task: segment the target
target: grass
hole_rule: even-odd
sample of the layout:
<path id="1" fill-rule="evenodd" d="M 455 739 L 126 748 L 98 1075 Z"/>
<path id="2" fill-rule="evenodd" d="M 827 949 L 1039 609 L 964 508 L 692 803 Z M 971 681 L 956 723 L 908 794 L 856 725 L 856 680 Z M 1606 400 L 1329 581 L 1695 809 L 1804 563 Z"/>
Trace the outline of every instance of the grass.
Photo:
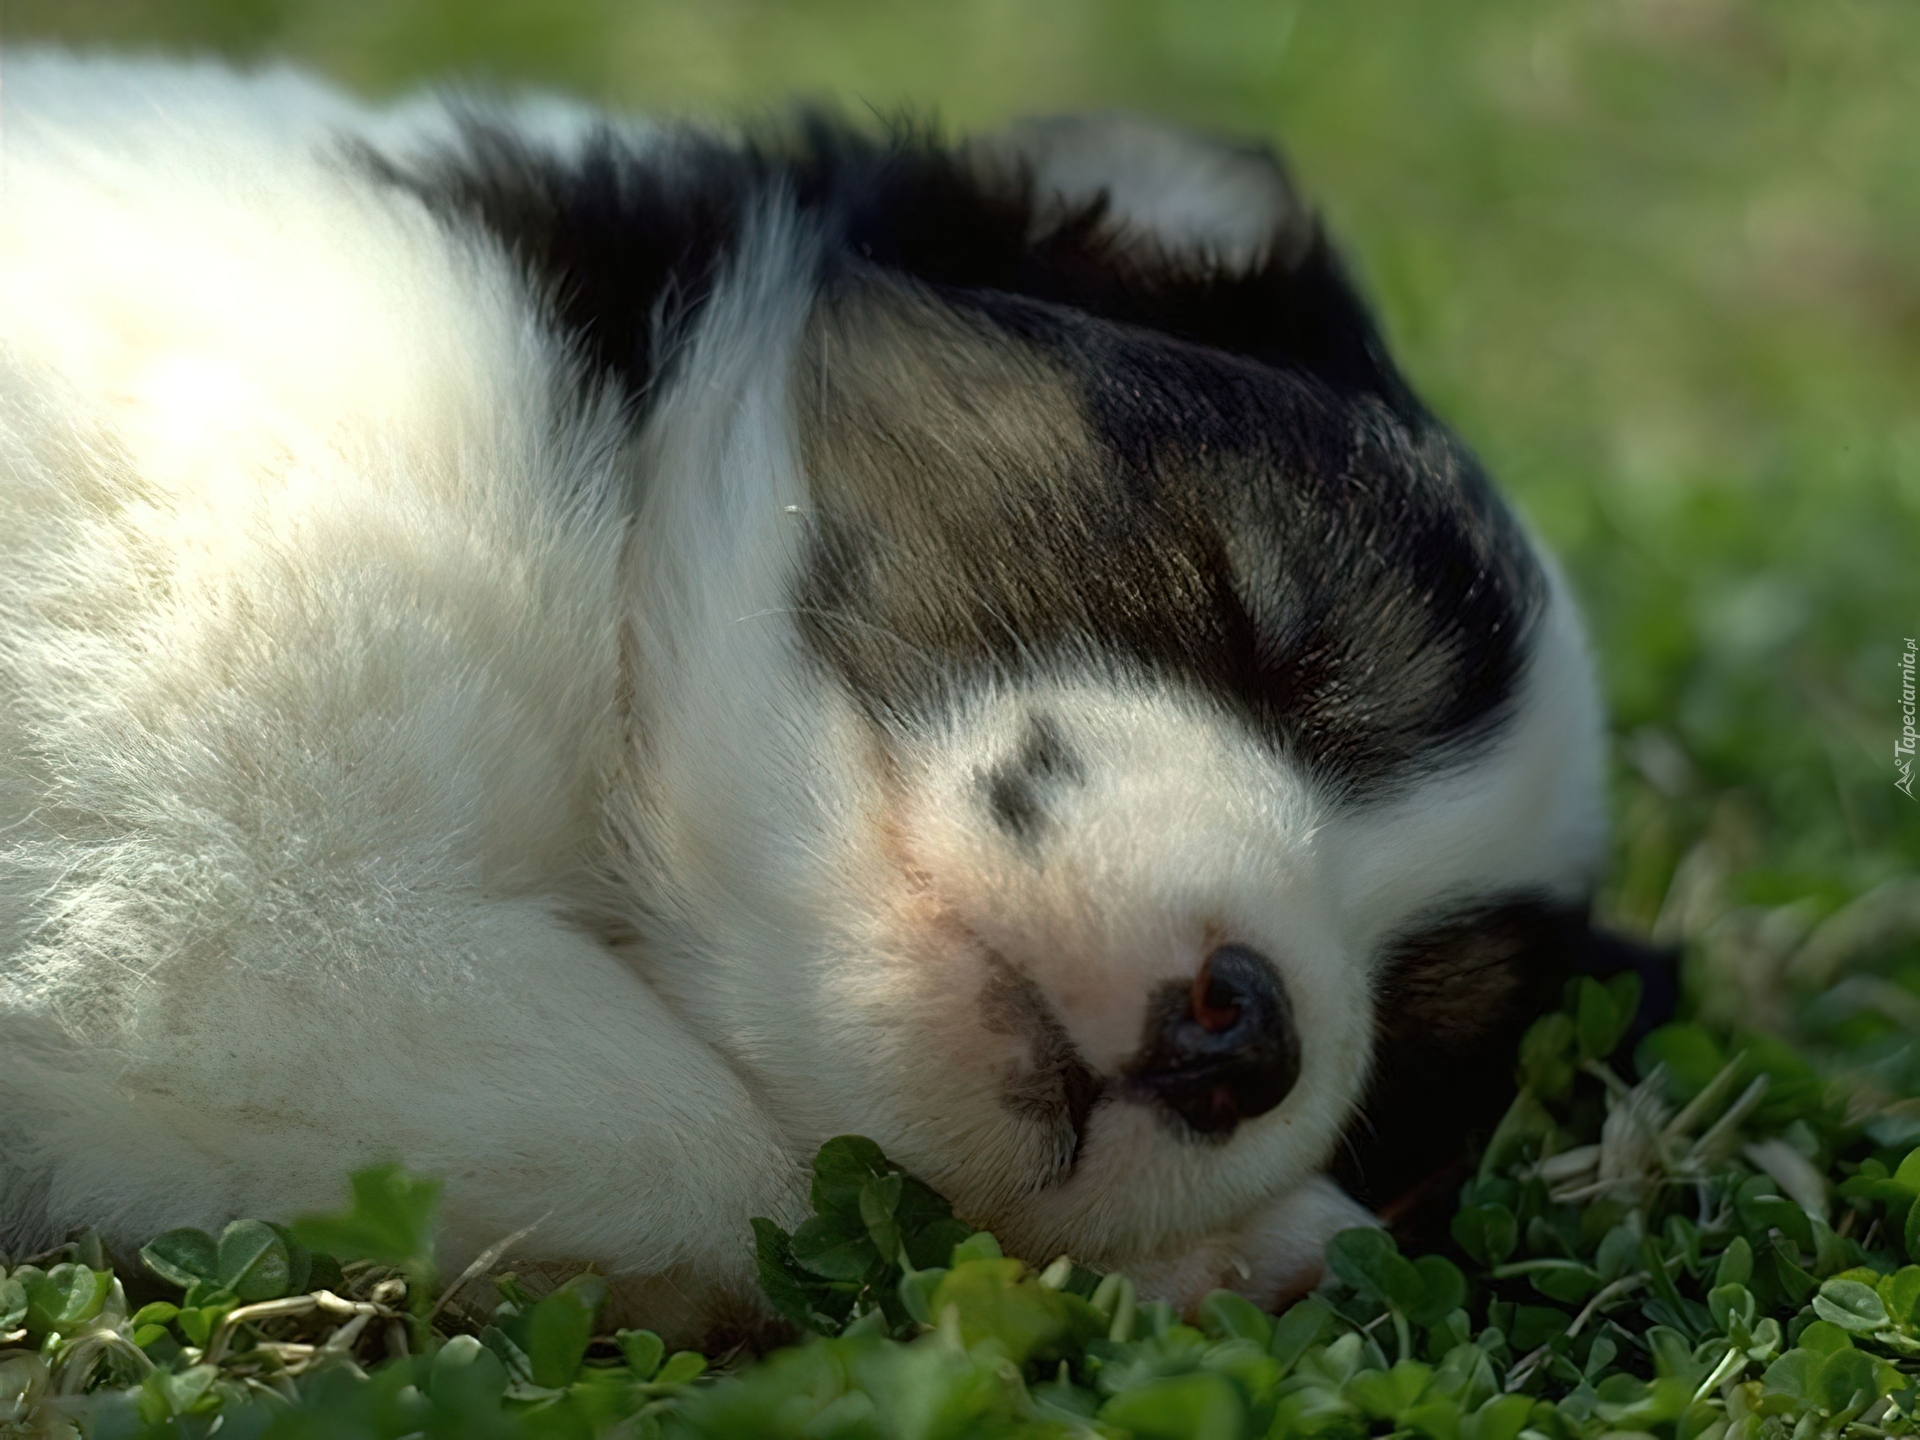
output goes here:
<path id="1" fill-rule="evenodd" d="M 1898 649 L 1920 624 L 1920 145 L 1920 13 L 1902 0 L 1611 0 L 1420 5 L 1401 0 L 991 0 L 623 1 L 7 0 L 4 43 L 39 37 L 295 56 L 373 94 L 448 75 L 558 86 L 635 108 L 738 114 L 799 91 L 885 111 L 906 104 L 969 128 L 1022 112 L 1121 104 L 1281 142 L 1351 254 L 1415 383 L 1478 449 L 1564 559 L 1590 615 L 1615 721 L 1617 856 L 1602 905 L 1614 923 L 1687 946 L 1693 1030 L 1668 1055 L 1614 1056 L 1565 1038 L 1535 1041 L 1522 1120 L 1466 1195 L 1455 1232 L 1464 1304 L 1440 1316 L 1385 1253 L 1357 1254 L 1325 1313 L 1271 1322 L 1216 1304 L 1200 1331 L 1136 1310 L 1071 1272 L 1054 1287 L 980 1249 L 931 1283 L 921 1324 L 890 1274 L 859 1282 L 900 1311 L 711 1387 L 634 1335 L 590 1342 L 592 1295 L 540 1300 L 507 1284 L 501 1313 L 410 1309 L 426 1283 L 416 1255 L 348 1261 L 338 1298 L 366 1316 L 343 1358 L 371 1369 L 395 1328 L 451 1358 L 395 1364 L 352 1393 L 318 1386 L 275 1434 L 623 1433 L 959 1434 L 1107 1423 L 1141 1435 L 1390 1434 L 1450 1440 L 1581 1440 L 1622 1432 L 1682 1440 L 1780 1440 L 1904 1433 L 1914 1367 L 1903 1154 L 1919 1137 L 1920 807 L 1894 788 Z M 1609 1101 L 1675 1116 L 1705 1062 L 1744 1050 L 1739 1085 L 1768 1074 L 1772 1094 L 1697 1155 L 1698 1126 L 1636 1161 L 1645 1189 L 1573 1200 L 1537 1167 L 1599 1140 Z M 181 1319 L 114 1315 L 110 1293 L 82 1325 L 126 1335 L 97 1345 L 89 1380 L 136 1379 L 135 1332 L 158 1325 L 177 1349 L 144 1394 L 156 1434 L 203 1434 L 237 1364 L 214 1368 Z M 352 1320 L 317 1307 L 249 1322 L 248 1344 L 322 1345 Z M 1782 1181 L 1741 1146 L 1765 1144 L 1780 1173 L 1839 1186 L 1823 1230 L 1778 1207 Z M 59 1380 L 0 1358 L 0 1397 Z M 228 1435 L 276 1416 L 232 1393 Z M 70 1270 L 41 1306 L 86 1302 L 86 1282 Z M 546 1380 L 531 1369 L 537 1311 Z M 485 1347 L 488 1324 L 519 1348 Z"/>
<path id="2" fill-rule="evenodd" d="M 982 1435 L 1057 1440 L 1363 1440 L 1883 1440 L 1920 1434 L 1920 1262 L 1920 1091 L 1911 1028 L 1867 1025 L 1847 987 L 1920 1001 L 1911 976 L 1868 929 L 1845 941 L 1804 941 L 1846 976 L 1824 989 L 1790 967 L 1776 992 L 1801 1043 L 1734 1022 L 1671 1022 L 1629 1045 L 1638 980 L 1579 981 L 1519 1046 L 1517 1097 L 1454 1203 L 1445 1251 L 1408 1256 L 1380 1229 L 1345 1231 L 1327 1249 L 1335 1283 L 1273 1317 L 1227 1291 L 1205 1299 L 1193 1323 L 1063 1256 L 1037 1271 L 954 1219 L 944 1202 L 856 1136 L 830 1141 L 815 1160 L 814 1217 L 793 1233 L 755 1221 L 763 1289 L 808 1341 L 721 1368 L 639 1330 L 595 1334 L 604 1283 L 584 1273 L 539 1296 L 488 1256 L 443 1288 L 431 1265 L 435 1184 L 390 1167 L 358 1173 L 347 1213 L 156 1236 L 135 1266 L 116 1265 L 89 1231 L 0 1275 L 1 1434 L 187 1440 L 218 1434 L 276 1440 L 536 1439 L 623 1440 L 943 1440 Z M 129 1289 L 163 1293 L 133 1310 Z"/>

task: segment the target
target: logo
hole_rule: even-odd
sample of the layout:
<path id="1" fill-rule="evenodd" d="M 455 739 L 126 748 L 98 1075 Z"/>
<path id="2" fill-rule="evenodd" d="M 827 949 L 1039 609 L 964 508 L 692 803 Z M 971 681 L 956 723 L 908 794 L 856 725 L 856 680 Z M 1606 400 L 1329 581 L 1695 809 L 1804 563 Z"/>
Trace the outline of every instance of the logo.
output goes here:
<path id="1" fill-rule="evenodd" d="M 1915 796 L 1913 771 L 1916 743 L 1920 738 L 1916 730 L 1916 670 L 1917 648 L 1915 638 L 1907 637 L 1899 659 L 1901 682 L 1900 706 L 1902 717 L 1901 729 L 1895 745 L 1896 787 L 1911 799 L 1920 798 Z"/>

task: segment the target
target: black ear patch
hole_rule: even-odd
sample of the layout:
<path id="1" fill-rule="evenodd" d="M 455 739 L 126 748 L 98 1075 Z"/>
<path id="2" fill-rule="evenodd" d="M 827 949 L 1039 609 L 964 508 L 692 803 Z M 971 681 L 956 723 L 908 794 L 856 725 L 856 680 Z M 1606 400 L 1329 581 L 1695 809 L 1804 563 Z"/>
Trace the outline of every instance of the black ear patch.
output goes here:
<path id="1" fill-rule="evenodd" d="M 823 230 L 828 268 L 844 260 L 876 265 L 944 290 L 1026 296 L 1314 375 L 1339 392 L 1374 394 L 1409 416 L 1416 409 L 1323 233 L 1313 224 L 1245 271 L 1228 271 L 1202 258 L 1160 255 L 1119 244 L 1102 197 L 1063 213 L 1037 196 L 1030 173 L 979 163 L 908 122 L 873 136 L 816 110 L 732 142 L 691 127 L 629 133 L 607 127 L 565 148 L 528 138 L 477 109 L 461 119 L 455 143 L 425 158 L 400 159 L 363 147 L 359 158 L 379 178 L 416 196 L 445 221 L 491 235 L 522 263 L 592 367 L 640 397 L 670 357 L 673 341 L 704 303 L 754 204 L 781 192 Z"/>
<path id="2" fill-rule="evenodd" d="M 423 160 L 403 161 L 363 148 L 359 157 L 379 178 L 414 195 L 450 224 L 491 235 L 519 262 L 550 303 L 554 318 L 595 372 L 615 379 L 632 395 L 641 396 L 664 366 L 673 344 L 705 302 L 724 260 L 738 241 L 746 204 L 766 175 L 759 157 L 692 130 L 671 132 L 655 144 L 602 128 L 573 151 L 559 153 L 476 111 L 460 120 L 455 145 Z"/>
<path id="3" fill-rule="evenodd" d="M 1439 917 L 1402 936 L 1387 952 L 1376 1000 L 1375 1068 L 1372 1083 L 1334 1171 L 1349 1192 L 1374 1207 L 1384 1206 L 1466 1153 L 1469 1144 L 1488 1135 L 1512 1099 L 1514 1055 L 1519 1037 L 1536 1016 L 1558 1001 L 1562 981 L 1583 944 L 1587 925 L 1585 910 L 1520 896 Z"/>
<path id="4" fill-rule="evenodd" d="M 1373 1207 L 1412 1212 L 1412 1226 L 1436 1225 L 1435 1243 L 1444 1243 L 1445 1222 L 1468 1157 L 1487 1140 L 1516 1093 L 1514 1070 L 1517 1041 L 1535 1018 L 1560 1004 L 1567 981 L 1581 974 L 1603 979 L 1630 969 L 1642 977 L 1642 1006 L 1622 1045 L 1629 1048 L 1652 1029 L 1671 1020 L 1678 997 L 1679 952 L 1645 945 L 1589 926 L 1586 910 L 1521 896 L 1439 918 L 1407 934 L 1391 947 L 1377 1001 L 1376 1072 L 1360 1114 L 1333 1169 L 1347 1190 Z"/>

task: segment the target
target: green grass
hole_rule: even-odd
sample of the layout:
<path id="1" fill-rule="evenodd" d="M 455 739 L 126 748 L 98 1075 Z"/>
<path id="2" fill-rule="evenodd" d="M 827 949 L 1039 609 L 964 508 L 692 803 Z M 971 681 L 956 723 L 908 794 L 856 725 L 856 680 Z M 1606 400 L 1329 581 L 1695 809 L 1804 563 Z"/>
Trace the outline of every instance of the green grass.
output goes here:
<path id="1" fill-rule="evenodd" d="M 1858 1392 L 1911 1397 L 1912 1347 L 1903 1148 L 1919 1140 L 1920 807 L 1895 790 L 1896 649 L 1920 630 L 1920 348 L 1920 12 L 1906 0 L 1490 0 L 1442 5 L 1410 0 L 948 0 L 944 3 L 393 0 L 9 0 L 4 42 L 41 37 L 293 56 L 372 94 L 453 76 L 558 86 L 633 108 L 737 115 L 803 92 L 883 111 L 909 106 L 963 129 L 1034 111 L 1121 105 L 1282 142 L 1379 305 L 1396 352 L 1426 395 L 1472 442 L 1561 555 L 1587 605 L 1615 718 L 1617 854 L 1602 906 L 1614 922 L 1687 945 L 1692 1009 L 1706 1029 L 1677 1040 L 1663 1081 L 1616 1056 L 1617 1075 L 1677 1105 L 1709 1056 L 1742 1046 L 1775 1087 L 1733 1138 L 1779 1140 L 1843 1188 L 1828 1230 L 1807 1229 L 1768 1199 L 1752 1158 L 1716 1149 L 1702 1190 L 1659 1185 L 1629 1208 L 1660 1253 L 1629 1255 L 1602 1203 L 1554 1201 L 1532 1166 L 1540 1153 L 1597 1137 L 1607 1083 L 1589 1067 L 1560 1087 L 1553 1044 L 1538 1040 L 1525 1070 L 1533 1103 L 1463 1201 L 1464 1321 L 1415 1322 L 1425 1303 L 1384 1255 L 1352 1257 L 1354 1282 L 1317 1319 L 1264 1322 L 1216 1305 L 1199 1331 L 1150 1311 L 1121 1328 L 1112 1289 L 1094 1337 L 1084 1276 L 1057 1291 L 989 1256 L 920 1322 L 904 1310 L 710 1388 L 633 1336 L 574 1351 L 585 1292 L 542 1312 L 543 1363 L 567 1404 L 525 1391 L 508 1421 L 472 1339 L 445 1361 L 390 1367 L 362 1390 L 315 1388 L 274 1434 L 579 1434 L 596 1423 L 743 1434 L 992 1434 L 1092 1404 L 1138 1435 L 1240 1435 L 1286 1411 L 1279 1433 L 1547 1440 L 1652 1433 L 1664 1440 L 1869 1440 L 1907 1425 L 1909 1399 L 1867 1417 Z M 385 1312 L 353 1342 L 370 1365 L 392 1326 L 436 1345 L 435 1328 L 401 1301 L 423 1287 L 418 1256 L 350 1262 L 342 1294 Z M 177 1316 L 158 1322 L 178 1349 L 147 1407 L 169 1434 L 205 1434 L 216 1375 L 187 1380 L 195 1341 Z M 494 1328 L 530 1338 L 537 1299 L 508 1285 L 498 1316 L 442 1314 L 439 1335 Z M 1563 1327 L 1604 1286 L 1659 1264 L 1674 1283 L 1607 1301 L 1616 1329 Z M 1736 1311 L 1752 1342 L 1770 1317 L 1778 1344 L 1692 1399 L 1730 1344 Z M 316 1312 L 273 1321 L 291 1345 L 335 1333 L 341 1317 Z M 1034 1368 L 1049 1344 L 1070 1362 L 1065 1380 Z M 0 1435 L 13 1374 L 0 1359 Z M 507 1381 L 534 1386 L 494 1349 Z"/>
<path id="2" fill-rule="evenodd" d="M 806 1342 L 720 1368 L 641 1329 L 595 1334 L 605 1283 L 584 1273 L 540 1295 L 484 1258 L 444 1288 L 431 1262 L 435 1184 L 388 1166 L 355 1175 L 350 1210 L 277 1225 L 239 1219 L 218 1235 L 171 1230 L 118 1266 L 89 1231 L 1 1275 L 0 1434 L 195 1440 L 216 1434 L 274 1440 L 596 1440 L 958 1440 L 972 1436 L 1102 1440 L 1883 1440 L 1920 1434 L 1920 1262 L 1920 1125 L 1910 1036 L 1850 1025 L 1846 1004 L 1819 1015 L 1849 984 L 1880 983 L 1920 1001 L 1868 948 L 1835 953 L 1851 973 L 1839 991 L 1783 986 L 1804 1044 L 1721 1024 L 1676 1021 L 1626 1046 L 1638 980 L 1579 981 L 1519 1046 L 1517 1097 L 1451 1209 L 1449 1252 L 1408 1256 L 1380 1229 L 1347 1230 L 1327 1247 L 1334 1283 L 1274 1317 L 1227 1291 L 1205 1298 L 1192 1322 L 1063 1256 L 1036 1270 L 953 1218 L 946 1203 L 856 1136 L 829 1141 L 814 1162 L 813 1217 L 792 1234 L 755 1220 L 762 1287 Z M 162 1293 L 134 1311 L 129 1289 Z"/>

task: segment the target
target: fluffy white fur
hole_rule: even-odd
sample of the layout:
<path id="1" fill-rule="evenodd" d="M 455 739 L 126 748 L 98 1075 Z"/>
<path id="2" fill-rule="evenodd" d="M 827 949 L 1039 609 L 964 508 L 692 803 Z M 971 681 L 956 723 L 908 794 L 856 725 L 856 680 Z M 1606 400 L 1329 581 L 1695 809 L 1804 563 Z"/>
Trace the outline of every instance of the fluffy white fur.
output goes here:
<path id="1" fill-rule="evenodd" d="M 450 1178 L 449 1240 L 466 1250 L 537 1219 L 542 1250 L 651 1274 L 687 1264 L 737 1282 L 745 1219 L 792 1208 L 789 1154 L 728 1066 L 686 1031 L 606 944 L 567 917 L 588 902 L 605 777 L 619 767 L 617 592 L 630 470 L 611 403 L 562 427 L 552 409 L 568 370 L 503 255 L 453 241 L 423 213 L 377 194 L 332 156 L 322 136 L 361 121 L 342 100 L 289 76 L 244 83 L 218 72 L 13 61 L 5 73 L 7 205 L 0 212 L 0 626 L 4 848 L 0 850 L 6 1219 L 28 1227 L 89 1218 L 123 1242 L 159 1227 L 331 1204 L 346 1167 L 386 1153 Z"/>
<path id="2" fill-rule="evenodd" d="M 1125 240 L 1174 253 L 1199 254 L 1231 271 L 1262 262 L 1277 237 L 1303 234 L 1297 206 L 1265 152 L 1210 142 L 1124 112 L 1055 116 L 1017 122 L 1003 134 L 976 144 L 984 159 L 1026 168 L 1043 200 L 1037 219 L 1044 225 L 1103 196 L 1107 218 L 1118 225 Z"/>
<path id="3" fill-rule="evenodd" d="M 299 76 L 14 56 L 6 62 L 0 250 L 0 1219 L 22 1238 L 89 1221 L 123 1245 L 163 1228 L 331 1205 L 347 1168 L 389 1155 L 447 1179 L 447 1251 L 456 1259 L 536 1221 L 526 1252 L 621 1272 L 654 1324 L 692 1331 L 750 1292 L 747 1217 L 797 1215 L 811 1150 L 833 1133 L 867 1132 L 1024 1252 L 1127 1265 L 1177 1300 L 1227 1282 L 1267 1297 L 1313 1273 L 1321 1240 L 1360 1212 L 1317 1176 L 1366 1081 L 1375 944 L 1409 918 L 1494 885 L 1581 894 L 1599 847 L 1596 709 L 1578 625 L 1560 589 L 1513 727 L 1494 752 L 1376 808 L 1345 812 L 1204 701 L 1122 678 L 987 695 L 883 768 L 851 702 L 801 659 L 785 600 L 808 513 L 787 378 L 809 304 L 806 225 L 775 201 L 758 213 L 644 433 L 628 436 L 611 401 L 573 406 L 574 370 L 510 263 L 342 162 L 338 135 L 405 149 L 444 129 L 432 103 L 374 114 Z M 1046 1185 L 1053 1159 L 997 1100 L 1019 1042 L 980 1029 L 978 949 L 952 940 L 952 917 L 1028 970 L 1093 1065 L 1116 1068 L 1137 1044 L 1148 988 L 1194 968 L 1222 932 L 1275 957 L 1299 1014 L 1305 1068 L 1288 1101 L 1217 1146 L 1181 1145 L 1140 1106 L 1102 1106 L 1074 1185 Z M 1035 699 L 1102 765 L 1062 813 L 1059 850 L 1039 869 L 1018 858 L 967 796 Z M 1122 204 L 1166 241 L 1240 254 L 1247 231 L 1233 166 L 1172 209 Z M 581 120 L 557 105 L 522 117 L 563 140 Z M 1076 137 L 1071 186 L 1098 168 L 1098 149 Z"/>

